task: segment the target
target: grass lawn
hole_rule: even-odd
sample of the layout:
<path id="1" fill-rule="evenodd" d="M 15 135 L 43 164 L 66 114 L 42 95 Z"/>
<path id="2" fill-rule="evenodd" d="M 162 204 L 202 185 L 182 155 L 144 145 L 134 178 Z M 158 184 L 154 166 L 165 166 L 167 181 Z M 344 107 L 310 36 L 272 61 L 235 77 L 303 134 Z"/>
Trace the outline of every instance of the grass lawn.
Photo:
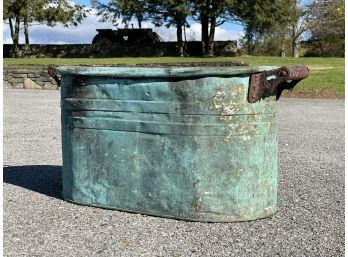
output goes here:
<path id="1" fill-rule="evenodd" d="M 291 94 L 292 96 L 305 97 L 343 98 L 344 98 L 344 58 L 299 58 L 261 57 L 263 56 L 253 57 L 227 57 L 205 58 L 181 57 L 140 58 L 19 58 L 4 58 L 4 67 L 13 67 L 34 66 L 39 67 L 46 66 L 50 64 L 58 65 L 86 65 L 91 64 L 95 65 L 112 64 L 126 64 L 149 63 L 189 62 L 243 62 L 255 66 L 273 65 L 276 66 L 301 64 L 306 65 L 310 68 L 310 76 L 306 79 L 298 84 Z"/>

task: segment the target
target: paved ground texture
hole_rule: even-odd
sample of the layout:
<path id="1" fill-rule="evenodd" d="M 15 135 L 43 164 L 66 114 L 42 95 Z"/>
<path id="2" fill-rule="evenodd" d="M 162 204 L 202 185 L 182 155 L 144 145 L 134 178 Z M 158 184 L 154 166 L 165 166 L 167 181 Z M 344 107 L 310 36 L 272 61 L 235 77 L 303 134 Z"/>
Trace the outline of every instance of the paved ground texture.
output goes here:
<path id="1" fill-rule="evenodd" d="M 81 206 L 63 201 L 60 196 L 61 184 L 61 165 L 60 120 L 59 91 L 4 90 L 4 256 L 11 256 L 186 256 L 326 256 L 344 256 L 344 101 L 330 100 L 279 99 L 279 140 L 280 152 L 279 197 L 279 211 L 273 217 L 251 222 L 220 224 L 187 222 Z"/>

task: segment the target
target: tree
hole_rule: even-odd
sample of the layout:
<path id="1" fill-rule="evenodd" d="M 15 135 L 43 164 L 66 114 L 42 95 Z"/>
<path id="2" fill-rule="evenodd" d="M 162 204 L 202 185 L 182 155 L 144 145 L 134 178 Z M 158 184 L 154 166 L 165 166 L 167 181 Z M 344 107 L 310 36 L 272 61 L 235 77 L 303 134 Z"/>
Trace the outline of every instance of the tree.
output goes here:
<path id="1" fill-rule="evenodd" d="M 310 25 L 309 34 L 310 32 L 310 41 L 314 42 L 321 47 L 321 55 L 325 55 L 328 50 L 332 50 L 334 55 L 344 55 L 345 24 L 345 9 L 344 0 L 314 0 L 308 7 L 308 12 L 309 16 L 308 21 Z"/>
<path id="2" fill-rule="evenodd" d="M 253 32 L 250 39 L 245 37 L 240 40 L 240 46 L 241 46 L 239 50 L 241 54 L 256 55 L 275 56 L 279 56 L 284 57 L 288 54 L 290 55 L 291 51 L 290 47 L 291 41 L 286 29 L 281 26 L 275 25 L 272 29 L 266 30 L 261 33 L 257 32 Z"/>
<path id="3" fill-rule="evenodd" d="M 292 57 L 299 57 L 300 51 L 300 42 L 304 35 L 308 35 L 307 31 L 311 36 L 309 41 L 316 45 L 321 45 L 322 53 L 328 48 L 328 45 L 336 44 L 338 47 L 340 41 L 341 51 L 343 53 L 344 39 L 344 0 L 316 0 L 310 3 L 305 4 L 298 0 L 277 0 L 272 6 L 277 8 L 269 12 L 277 15 L 274 23 L 264 22 L 262 16 L 258 17 L 258 14 L 263 12 L 255 10 L 255 0 L 253 4 L 253 11 L 245 15 L 243 21 L 245 28 L 246 41 L 245 45 L 249 48 L 248 54 L 267 54 L 270 49 L 269 47 L 275 43 L 273 41 L 280 42 L 280 52 L 283 57 L 286 49 L 285 43 L 289 43 Z M 241 4 L 242 10 L 247 11 L 249 8 Z M 262 5 L 267 7 L 267 4 Z M 261 27 L 259 22 L 261 20 Z M 262 45 L 264 48 L 262 51 Z"/>
<path id="4" fill-rule="evenodd" d="M 234 0 L 192 0 L 192 11 L 194 20 L 198 21 L 201 25 L 201 31 L 202 53 L 203 56 L 213 56 L 214 54 L 213 50 L 214 46 L 215 29 L 226 21 L 230 18 L 227 14 L 228 9 L 233 6 Z"/>
<path id="5" fill-rule="evenodd" d="M 287 0 L 253 0 L 245 1 L 239 0 L 231 10 L 229 11 L 236 21 L 237 21 L 244 26 L 245 36 L 245 43 L 247 47 L 247 51 L 249 55 L 254 54 L 254 46 L 267 38 L 278 37 L 276 40 L 280 43 L 282 49 L 284 49 L 284 33 L 287 22 L 287 18 L 289 14 Z"/>
<path id="6" fill-rule="evenodd" d="M 344 38 L 345 33 L 344 28 L 345 30 L 345 9 L 344 0 L 317 0 L 309 4 L 309 21 L 311 24 L 311 30 L 318 35 L 323 36 L 321 37 L 328 36 L 332 36 L 336 38 Z"/>
<path id="7" fill-rule="evenodd" d="M 190 2 L 187 0 L 150 0 L 149 10 L 148 12 L 150 18 L 155 25 L 156 26 L 160 26 L 164 24 L 167 27 L 175 26 L 176 28 L 177 41 L 178 53 L 179 57 L 184 55 L 183 30 L 188 24 L 186 20 L 188 16 L 190 16 L 191 12 L 190 7 Z"/>
<path id="8" fill-rule="evenodd" d="M 107 21 L 116 22 L 122 17 L 122 23 L 128 24 L 134 17 L 138 22 L 139 29 L 142 27 L 141 22 L 147 20 L 151 21 L 156 26 L 160 26 L 165 25 L 166 27 L 175 26 L 177 29 L 178 55 L 183 57 L 183 41 L 182 37 L 183 31 L 183 26 L 187 25 L 186 18 L 190 15 L 189 0 L 117 0 L 113 0 L 104 5 L 96 0 L 93 0 L 93 6 L 98 9 L 98 15 L 102 17 L 101 21 Z"/>
<path id="9" fill-rule="evenodd" d="M 300 40 L 303 33 L 307 31 L 310 27 L 310 25 L 308 21 L 308 9 L 304 6 L 302 5 L 300 0 L 289 0 L 289 8 L 290 12 L 289 21 L 289 34 L 291 38 L 291 53 L 292 57 L 298 58 L 300 53 Z"/>
<path id="10" fill-rule="evenodd" d="M 246 37 L 249 47 L 249 52 L 251 52 L 251 47 L 252 43 L 255 39 L 255 35 L 262 33 L 273 26 L 278 23 L 283 22 L 284 18 L 284 12 L 288 3 L 283 0 L 194 0 L 194 18 L 202 24 L 202 49 L 203 55 L 209 56 L 213 56 L 213 47 L 215 31 L 216 28 L 226 22 L 229 22 L 241 24 L 245 27 Z"/>
<path id="11" fill-rule="evenodd" d="M 3 19 L 7 21 L 10 27 L 11 36 L 16 49 L 19 43 L 19 36 L 20 26 L 23 22 L 26 45 L 29 44 L 29 26 L 34 22 L 41 24 L 46 24 L 49 26 L 53 26 L 57 23 L 62 23 L 66 26 L 71 25 L 76 25 L 82 21 L 86 16 L 87 11 L 83 6 L 70 4 L 72 3 L 67 0 L 4 0 L 4 14 Z"/>
<path id="12" fill-rule="evenodd" d="M 101 21 L 105 22 L 110 21 L 114 23 L 118 21 L 122 17 L 122 22 L 128 26 L 128 24 L 134 17 L 138 23 L 138 27 L 141 28 L 143 21 L 147 20 L 147 15 L 148 1 L 142 0 L 112 0 L 106 4 L 101 3 L 96 0 L 91 1 L 93 7 L 95 7 L 98 11 L 98 15 L 102 17 Z"/>

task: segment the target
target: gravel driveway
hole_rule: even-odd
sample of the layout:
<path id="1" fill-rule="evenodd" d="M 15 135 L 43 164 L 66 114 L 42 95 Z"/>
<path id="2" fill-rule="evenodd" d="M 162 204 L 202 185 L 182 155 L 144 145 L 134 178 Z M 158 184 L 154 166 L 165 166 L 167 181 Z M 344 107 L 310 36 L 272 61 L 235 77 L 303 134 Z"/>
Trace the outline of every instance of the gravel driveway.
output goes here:
<path id="1" fill-rule="evenodd" d="M 280 163 L 278 212 L 273 217 L 250 222 L 219 224 L 180 221 L 82 206 L 66 202 L 61 199 L 61 155 L 59 91 L 4 90 L 4 256 L 174 256 L 271 256 L 344 256 L 344 100 L 312 100 L 281 98 L 278 105 Z"/>

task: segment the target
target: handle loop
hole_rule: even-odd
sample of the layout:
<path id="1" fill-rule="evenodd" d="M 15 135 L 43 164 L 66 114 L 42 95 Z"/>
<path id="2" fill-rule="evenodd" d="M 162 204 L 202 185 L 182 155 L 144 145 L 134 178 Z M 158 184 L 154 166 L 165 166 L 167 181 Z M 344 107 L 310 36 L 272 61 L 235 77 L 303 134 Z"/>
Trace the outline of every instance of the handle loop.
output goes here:
<path id="1" fill-rule="evenodd" d="M 276 95 L 276 101 L 280 98 L 283 90 L 287 89 L 289 90 L 295 87 L 296 84 L 303 79 L 307 78 L 309 74 L 309 69 L 305 66 L 299 65 L 301 66 L 284 66 L 280 68 L 272 70 L 255 73 L 251 75 L 248 93 L 248 103 L 254 103 L 260 100 L 265 97 L 272 95 Z"/>
<path id="2" fill-rule="evenodd" d="M 50 65 L 49 67 L 48 65 L 48 72 L 49 76 L 51 76 L 56 82 L 58 86 L 59 87 L 60 87 L 60 83 L 61 81 L 59 77 L 58 78 L 58 74 L 54 67 Z"/>

